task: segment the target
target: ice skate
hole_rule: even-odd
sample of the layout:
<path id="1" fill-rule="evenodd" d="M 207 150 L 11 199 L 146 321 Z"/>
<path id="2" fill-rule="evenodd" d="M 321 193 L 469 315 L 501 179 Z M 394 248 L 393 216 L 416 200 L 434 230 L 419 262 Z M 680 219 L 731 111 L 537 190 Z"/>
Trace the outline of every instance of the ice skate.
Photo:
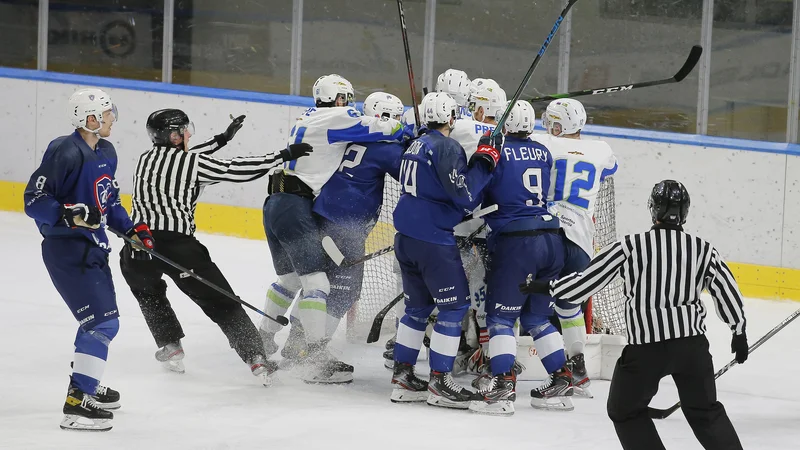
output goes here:
<path id="1" fill-rule="evenodd" d="M 309 384 L 345 384 L 353 382 L 354 367 L 339 360 L 328 352 L 324 344 L 317 344 L 312 346 L 318 349 L 311 348 L 308 355 L 309 365 L 309 370 L 302 377 L 303 381 Z"/>
<path id="2" fill-rule="evenodd" d="M 453 374 L 457 376 L 463 373 L 467 372 L 471 358 L 475 351 L 475 349 L 471 348 L 467 343 L 464 335 L 462 332 L 458 351 L 453 367 Z"/>
<path id="3" fill-rule="evenodd" d="M 120 400 L 120 396 L 119 392 L 106 386 L 98 385 L 94 396 L 93 396 L 98 407 L 105 410 L 115 410 L 121 408 Z"/>
<path id="4" fill-rule="evenodd" d="M 514 403 L 516 399 L 515 387 L 516 383 L 516 375 L 512 372 L 508 372 L 490 378 L 488 384 L 477 393 L 483 398 L 480 400 L 474 400 L 470 402 L 469 407 L 470 411 L 481 414 L 489 415 L 508 416 L 513 415 L 515 411 L 514 407 Z"/>
<path id="5" fill-rule="evenodd" d="M 390 399 L 393 403 L 425 402 L 428 398 L 429 394 L 428 389 L 428 382 L 417 377 L 414 372 L 414 366 L 407 363 L 398 363 L 394 366 L 392 379 L 393 389 Z"/>
<path id="6" fill-rule="evenodd" d="M 307 358 L 308 353 L 305 334 L 301 324 L 293 323 L 290 329 L 289 335 L 281 351 L 281 355 L 283 358 L 279 363 L 280 370 L 290 370 L 296 365 L 302 363 Z"/>
<path id="7" fill-rule="evenodd" d="M 93 396 L 88 395 L 76 387 L 70 385 L 63 409 L 64 416 L 60 425 L 61 428 L 66 430 L 87 431 L 109 431 L 112 427 L 111 421 L 113 418 L 113 413 L 100 408 Z"/>
<path id="8" fill-rule="evenodd" d="M 390 370 L 393 370 L 395 365 L 394 358 L 394 350 L 392 349 L 388 349 L 390 350 L 386 350 L 383 354 L 384 363 L 384 367 Z"/>
<path id="9" fill-rule="evenodd" d="M 588 376 L 585 365 L 584 354 L 576 354 L 567 361 L 566 364 L 567 368 L 571 371 L 574 391 L 574 395 L 577 396 L 589 398 L 593 398 L 593 395 L 589 388 L 591 381 Z"/>
<path id="10" fill-rule="evenodd" d="M 563 368 L 552 374 L 542 385 L 535 389 L 531 390 L 531 406 L 538 409 L 564 411 L 571 411 L 575 408 L 571 399 L 573 395 L 572 375 L 567 368 Z"/>
<path id="11" fill-rule="evenodd" d="M 264 355 L 256 355 L 248 364 L 253 375 L 259 377 L 262 383 L 265 387 L 269 387 L 273 384 L 273 379 L 272 375 L 278 370 L 278 365 L 275 361 L 267 360 Z"/>
<path id="12" fill-rule="evenodd" d="M 471 400 L 481 400 L 480 396 L 466 389 L 455 382 L 451 373 L 444 373 L 435 371 L 431 371 L 430 380 L 428 387 L 429 394 L 427 400 L 428 405 L 457 409 L 468 409 Z"/>
<path id="13" fill-rule="evenodd" d="M 275 333 L 270 332 L 266 330 L 260 329 L 258 331 L 263 343 L 265 354 L 268 357 L 278 352 L 278 345 L 275 341 Z"/>
<path id="14" fill-rule="evenodd" d="M 155 354 L 155 358 L 159 361 L 163 363 L 164 367 L 173 372 L 184 374 L 185 372 L 185 368 L 182 360 L 185 355 L 180 340 L 174 343 L 170 343 L 158 350 Z"/>

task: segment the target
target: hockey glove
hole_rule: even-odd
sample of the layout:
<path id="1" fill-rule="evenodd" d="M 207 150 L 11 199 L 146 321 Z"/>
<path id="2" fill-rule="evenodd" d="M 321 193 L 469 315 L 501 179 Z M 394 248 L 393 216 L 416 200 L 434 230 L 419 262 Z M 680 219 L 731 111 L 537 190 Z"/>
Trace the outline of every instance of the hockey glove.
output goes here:
<path id="1" fill-rule="evenodd" d="M 235 118 L 231 115 L 232 122 L 228 127 L 224 133 L 215 136 L 215 139 L 220 146 L 224 146 L 225 145 L 234 138 L 235 134 L 242 128 L 245 115 L 241 115 Z"/>
<path id="2" fill-rule="evenodd" d="M 733 334 L 731 343 L 731 347 L 732 353 L 735 353 L 735 360 L 740 364 L 744 363 L 748 359 L 749 349 L 746 334 L 744 331 L 740 334 Z"/>
<path id="3" fill-rule="evenodd" d="M 126 235 L 140 244 L 150 250 L 154 250 L 154 239 L 148 226 L 144 223 L 140 222 L 126 232 Z M 145 251 L 138 249 L 129 243 L 128 242 L 127 246 L 131 254 L 132 259 L 144 261 L 152 259 L 150 254 Z"/>
<path id="4" fill-rule="evenodd" d="M 469 166 L 472 167 L 478 161 L 485 161 L 488 165 L 490 171 L 493 171 L 498 163 L 501 155 L 497 149 L 502 147 L 502 135 L 498 134 L 493 138 L 488 132 L 480 138 L 478 147 L 475 153 L 470 157 Z"/>
<path id="5" fill-rule="evenodd" d="M 285 149 L 280 151 L 280 154 L 284 162 L 294 160 L 306 155 L 310 154 L 313 150 L 312 146 L 306 143 L 301 143 L 297 144 L 291 144 Z"/>
<path id="6" fill-rule="evenodd" d="M 550 280 L 533 280 L 530 274 L 524 283 L 519 284 L 519 291 L 524 294 L 545 294 L 549 295 L 550 287 Z"/>
<path id="7" fill-rule="evenodd" d="M 76 204 L 66 205 L 62 205 L 62 216 L 66 224 L 71 228 L 85 228 L 95 230 L 100 227 L 102 216 L 98 208 L 93 205 L 88 205 L 81 203 Z"/>

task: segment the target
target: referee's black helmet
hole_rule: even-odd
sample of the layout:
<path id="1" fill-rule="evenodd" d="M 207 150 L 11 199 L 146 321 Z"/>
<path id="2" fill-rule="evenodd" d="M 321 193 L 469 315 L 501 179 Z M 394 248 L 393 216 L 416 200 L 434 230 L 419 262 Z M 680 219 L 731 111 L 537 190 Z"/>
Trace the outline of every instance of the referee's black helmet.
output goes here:
<path id="1" fill-rule="evenodd" d="M 189 131 L 189 135 L 194 134 L 194 126 L 187 115 L 182 111 L 177 109 L 163 109 L 154 112 L 149 116 L 146 123 L 146 127 L 151 140 L 156 146 L 177 147 L 179 148 L 183 146 L 183 136 L 185 131 Z"/>
<path id="2" fill-rule="evenodd" d="M 676 225 L 683 225 L 686 221 L 688 215 L 690 204 L 690 198 L 688 192 L 681 182 L 673 180 L 663 180 L 654 186 L 648 202 L 648 207 L 650 211 L 653 223 L 657 222 Z"/>

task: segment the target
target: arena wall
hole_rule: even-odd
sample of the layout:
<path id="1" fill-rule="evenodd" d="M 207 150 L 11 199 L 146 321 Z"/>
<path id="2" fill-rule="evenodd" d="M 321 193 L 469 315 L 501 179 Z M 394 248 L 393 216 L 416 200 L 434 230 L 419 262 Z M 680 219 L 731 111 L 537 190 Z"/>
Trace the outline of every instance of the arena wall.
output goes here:
<path id="1" fill-rule="evenodd" d="M 687 231 L 712 241 L 731 265 L 747 297 L 800 299 L 800 145 L 784 144 L 594 126 L 586 126 L 586 138 L 607 140 L 618 156 L 620 168 L 615 178 L 618 234 L 628 234 L 648 229 L 650 220 L 646 205 L 650 189 L 659 180 L 671 177 L 684 183 L 693 197 Z M 120 161 L 117 176 L 124 193 L 130 193 L 137 156 L 151 147 L 145 128 L 145 120 L 153 110 L 169 107 L 184 109 L 196 125 L 196 144 L 226 129 L 232 115 L 247 114 L 245 124 L 232 143 L 218 153 L 219 157 L 268 153 L 283 147 L 295 116 L 312 104 L 311 98 L 43 72 L 29 70 L 0 68 L 0 90 L 3 94 L 0 129 L 5 142 L 0 173 L 0 210 L 23 211 L 22 193 L 32 171 L 36 168 L 50 139 L 71 132 L 66 105 L 67 98 L 77 87 L 98 86 L 107 89 L 121 113 L 110 138 L 117 150 Z M 263 240 L 260 209 L 266 194 L 266 179 L 246 184 L 224 184 L 206 188 L 198 208 L 197 223 L 201 231 Z"/>

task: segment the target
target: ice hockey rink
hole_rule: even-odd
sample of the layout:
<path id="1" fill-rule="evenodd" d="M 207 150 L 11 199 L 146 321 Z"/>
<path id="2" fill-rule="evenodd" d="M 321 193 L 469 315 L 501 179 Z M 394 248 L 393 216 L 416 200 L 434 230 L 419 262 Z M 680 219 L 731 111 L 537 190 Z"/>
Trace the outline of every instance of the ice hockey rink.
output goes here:
<path id="1" fill-rule="evenodd" d="M 608 381 L 593 382 L 594 399 L 574 399 L 575 411 L 567 413 L 536 411 L 529 406 L 529 393 L 535 382 L 519 382 L 517 412 L 513 417 L 490 417 L 422 405 L 395 405 L 389 401 L 391 373 L 382 366 L 383 337 L 377 344 L 347 344 L 341 327 L 331 349 L 356 367 L 354 384 L 343 386 L 312 386 L 281 372 L 272 388 L 264 388 L 235 354 L 220 330 L 188 299 L 170 284 L 169 295 L 185 330 L 186 374 L 166 372 L 154 358 L 155 344 L 120 273 L 117 254 L 122 242 L 113 238 L 111 260 L 121 318 L 121 331 L 112 343 L 103 383 L 122 392 L 122 408 L 115 412 L 114 429 L 107 433 L 64 432 L 59 428 L 77 324 L 50 282 L 40 255 L 40 238 L 32 220 L 20 213 L 0 212 L 0 244 L 3 268 L 0 272 L 0 299 L 5 323 L 0 326 L 3 396 L 0 412 L 0 448 L 29 449 L 75 448 L 200 449 L 265 448 L 290 449 L 568 449 L 597 450 L 621 448 L 605 411 Z M 719 395 L 746 449 L 800 449 L 800 396 L 794 378 L 800 368 L 796 348 L 800 335 L 800 320 L 787 327 L 752 354 L 744 365 L 735 367 L 718 380 Z M 274 275 L 266 242 L 207 235 L 198 235 L 242 299 L 262 308 L 264 294 Z M 747 299 L 748 337 L 752 343 L 799 307 L 800 303 Z M 656 423 L 667 449 L 701 449 L 681 413 Z M 716 368 L 730 362 L 730 333 L 712 312 L 706 321 Z M 666 408 L 678 400 L 672 380 L 664 380 L 652 406 Z M 425 373 L 428 369 L 422 361 L 417 372 Z M 705 298 L 709 310 L 714 310 L 709 298 Z"/>

